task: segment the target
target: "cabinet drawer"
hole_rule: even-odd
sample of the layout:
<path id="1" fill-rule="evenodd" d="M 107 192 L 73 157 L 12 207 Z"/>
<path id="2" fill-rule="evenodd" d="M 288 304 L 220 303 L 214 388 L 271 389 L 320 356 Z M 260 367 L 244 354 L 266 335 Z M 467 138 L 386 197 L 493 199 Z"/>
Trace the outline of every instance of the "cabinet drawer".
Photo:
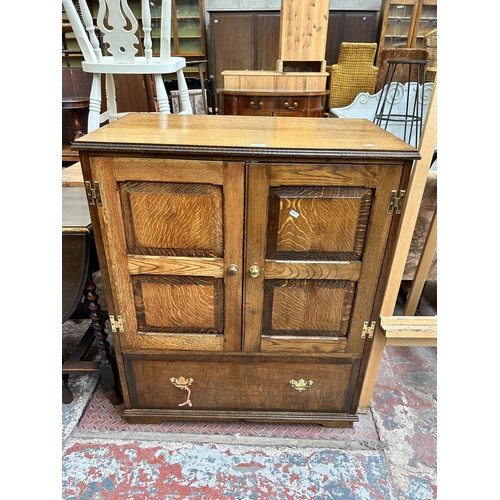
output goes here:
<path id="1" fill-rule="evenodd" d="M 283 114 L 287 112 L 300 112 L 301 115 L 308 106 L 308 101 L 306 98 L 293 96 L 289 97 L 272 97 L 268 98 L 260 96 L 253 97 L 249 97 L 241 98 L 241 112 L 248 115 L 255 114 L 263 114 L 270 115 L 276 112 Z"/>
<path id="2" fill-rule="evenodd" d="M 195 354 L 164 355 L 158 354 L 124 354 L 131 404 L 134 409 L 184 409 L 187 413 L 199 410 L 276 410 L 319 412 L 349 412 L 359 369 L 359 359 L 352 357 L 287 357 L 236 353 L 207 355 Z M 182 385 L 180 378 L 192 380 L 187 390 L 176 386 L 172 379 L 177 379 L 177 385 Z M 309 382 L 304 388 L 300 381 Z"/>
<path id="3" fill-rule="evenodd" d="M 247 97 L 241 97 L 239 100 L 239 113 L 246 116 L 257 115 L 261 116 L 263 115 L 268 116 L 272 116 L 273 111 L 275 107 L 275 99 L 259 96 L 251 96 Z"/>

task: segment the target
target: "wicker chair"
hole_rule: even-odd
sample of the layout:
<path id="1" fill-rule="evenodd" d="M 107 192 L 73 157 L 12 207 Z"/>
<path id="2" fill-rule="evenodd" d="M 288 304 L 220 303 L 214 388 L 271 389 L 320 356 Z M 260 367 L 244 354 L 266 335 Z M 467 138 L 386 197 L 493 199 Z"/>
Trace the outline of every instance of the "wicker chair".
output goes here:
<path id="1" fill-rule="evenodd" d="M 340 49 L 338 63 L 326 68 L 329 74 L 329 91 L 328 108 L 337 107 L 343 107 L 349 105 L 359 93 L 363 92 L 374 93 L 378 72 L 378 68 L 373 64 L 377 47 L 377 43 L 356 43 L 342 42 Z"/>
<path id="2" fill-rule="evenodd" d="M 427 72 L 426 81 L 434 81 L 437 71 L 437 28 L 426 33 L 424 40 L 425 47 L 428 51 L 429 55 L 428 57 Z"/>

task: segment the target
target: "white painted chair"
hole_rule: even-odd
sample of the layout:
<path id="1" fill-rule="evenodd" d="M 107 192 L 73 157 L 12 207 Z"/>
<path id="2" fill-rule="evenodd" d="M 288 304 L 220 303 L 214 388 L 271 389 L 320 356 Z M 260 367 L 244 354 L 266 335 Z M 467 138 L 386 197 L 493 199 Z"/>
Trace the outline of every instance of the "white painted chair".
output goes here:
<path id="1" fill-rule="evenodd" d="M 113 74 L 124 74 L 154 75 L 159 113 L 170 114 L 170 109 L 168 97 L 163 81 L 162 74 L 176 74 L 181 98 L 182 114 L 193 114 L 183 70 L 186 65 L 185 57 L 171 57 L 171 0 L 161 0 L 161 25 L 160 56 L 153 56 L 151 32 L 150 0 L 141 0 L 141 11 L 143 35 L 143 48 L 144 56 L 136 56 L 138 50 L 136 46 L 141 43 L 136 34 L 139 23 L 129 5 L 128 0 L 99 0 L 99 7 L 97 15 L 97 25 L 103 36 L 103 40 L 109 55 L 103 56 L 95 31 L 91 13 L 85 0 L 61 0 L 83 55 L 82 70 L 93 74 L 89 109 L 88 132 L 95 130 L 106 121 L 113 121 L 127 112 L 118 113 Z M 101 75 L 105 75 L 107 111 L 101 114 Z M 82 20 L 76 6 L 78 2 Z"/>

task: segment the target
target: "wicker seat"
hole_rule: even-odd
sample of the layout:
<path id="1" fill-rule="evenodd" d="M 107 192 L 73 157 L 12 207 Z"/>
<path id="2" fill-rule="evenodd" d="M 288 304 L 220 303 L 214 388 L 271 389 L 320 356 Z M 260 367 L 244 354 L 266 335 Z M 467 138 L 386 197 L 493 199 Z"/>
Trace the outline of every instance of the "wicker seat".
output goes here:
<path id="1" fill-rule="evenodd" d="M 434 81 L 437 71 L 437 28 L 426 33 L 424 40 L 425 47 L 428 51 L 429 57 L 428 55 L 427 76 L 427 81 Z"/>
<path id="2" fill-rule="evenodd" d="M 328 108 L 337 107 L 343 107 L 349 105 L 359 93 L 364 92 L 373 93 L 376 85 L 378 70 L 373 64 L 377 47 L 377 43 L 356 43 L 342 42 L 340 49 L 338 63 L 326 68 L 329 74 L 329 91 Z"/>

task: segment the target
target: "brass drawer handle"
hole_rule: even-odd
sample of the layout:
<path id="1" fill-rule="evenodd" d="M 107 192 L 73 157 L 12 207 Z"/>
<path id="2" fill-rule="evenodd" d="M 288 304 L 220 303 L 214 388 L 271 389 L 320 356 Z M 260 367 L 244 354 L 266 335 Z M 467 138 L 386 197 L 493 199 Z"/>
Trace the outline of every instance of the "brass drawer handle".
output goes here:
<path id="1" fill-rule="evenodd" d="M 235 264 L 230 264 L 228 268 L 228 274 L 231 276 L 236 276 L 238 273 L 238 266 Z"/>
<path id="2" fill-rule="evenodd" d="M 187 405 L 191 407 L 192 405 L 190 398 L 191 392 L 188 386 L 192 384 L 194 379 L 190 378 L 186 379 L 183 377 L 175 378 L 173 377 L 169 379 L 174 385 L 174 386 L 179 388 L 183 390 L 187 390 L 188 392 L 187 400 L 183 403 L 179 404 L 179 406 L 183 406 L 187 404 Z"/>
<path id="3" fill-rule="evenodd" d="M 251 277 L 255 278 L 259 276 L 260 272 L 260 270 L 259 266 L 255 265 L 252 265 L 249 270 L 250 272 Z"/>
<path id="4" fill-rule="evenodd" d="M 298 107 L 298 103 L 296 102 L 294 102 L 293 106 L 290 106 L 288 102 L 289 101 L 285 101 L 284 106 L 287 109 L 293 109 Z"/>
<path id="5" fill-rule="evenodd" d="M 303 379 L 298 380 L 300 381 L 292 380 L 291 379 L 290 383 L 294 389 L 295 389 L 300 392 L 301 392 L 309 388 L 313 385 L 313 381 L 312 380 L 306 381 Z"/>
<path id="6" fill-rule="evenodd" d="M 255 109 L 259 109 L 263 106 L 263 102 L 259 102 L 258 105 L 254 105 L 256 104 L 252 101 L 251 100 L 250 105 L 251 107 Z"/>

